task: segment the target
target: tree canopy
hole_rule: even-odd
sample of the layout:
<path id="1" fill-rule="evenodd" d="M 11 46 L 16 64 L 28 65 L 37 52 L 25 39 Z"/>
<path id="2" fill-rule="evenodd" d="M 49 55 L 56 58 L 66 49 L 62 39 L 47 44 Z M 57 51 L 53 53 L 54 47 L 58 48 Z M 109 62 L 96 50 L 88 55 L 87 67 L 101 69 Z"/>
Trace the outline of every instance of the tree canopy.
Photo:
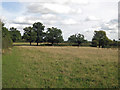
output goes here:
<path id="1" fill-rule="evenodd" d="M 24 30 L 24 33 L 23 38 L 27 40 L 26 41 L 30 42 L 30 46 L 31 44 L 31 43 L 35 41 L 36 39 L 36 33 L 34 32 L 32 27 L 26 27 L 22 30 Z"/>
<path id="2" fill-rule="evenodd" d="M 92 40 L 92 44 L 93 46 L 97 46 L 101 47 L 101 45 L 103 49 L 106 45 L 108 45 L 111 40 L 107 38 L 109 37 L 106 36 L 106 32 L 104 31 L 94 31 L 94 35 Z"/>
<path id="3" fill-rule="evenodd" d="M 48 30 L 46 33 L 46 38 L 47 42 L 48 42 L 52 43 L 53 46 L 53 43 L 58 43 L 62 42 L 63 40 L 62 32 L 61 29 L 58 29 L 53 27 L 51 28 L 46 29 Z"/>
<path id="4" fill-rule="evenodd" d="M 16 29 L 18 28 L 11 27 L 9 33 L 10 31 L 10 36 L 13 42 L 20 41 L 21 39 L 21 34 L 19 30 Z"/>
<path id="5" fill-rule="evenodd" d="M 43 42 L 43 35 L 44 37 L 43 32 L 45 27 L 42 23 L 38 22 L 33 24 L 33 29 L 36 33 L 36 39 L 37 45 L 38 47 L 38 43 Z"/>
<path id="6" fill-rule="evenodd" d="M 68 38 L 68 42 L 75 43 L 79 44 L 78 45 L 79 47 L 81 43 L 85 42 L 84 35 L 80 34 L 74 34 L 76 35 L 72 35 Z"/>

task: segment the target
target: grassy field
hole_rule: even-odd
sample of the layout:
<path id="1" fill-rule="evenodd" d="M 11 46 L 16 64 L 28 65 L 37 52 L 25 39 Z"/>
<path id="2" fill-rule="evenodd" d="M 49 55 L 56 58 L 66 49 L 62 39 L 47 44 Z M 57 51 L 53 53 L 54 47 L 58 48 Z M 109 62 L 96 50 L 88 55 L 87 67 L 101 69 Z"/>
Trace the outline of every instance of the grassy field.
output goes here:
<path id="1" fill-rule="evenodd" d="M 3 88 L 114 88 L 118 87 L 118 50 L 116 49 L 103 49 L 88 47 L 54 47 L 30 46 L 14 46 L 10 51 L 4 54 L 3 55 L 3 74 L 2 72 L 3 77 L 2 78 Z"/>

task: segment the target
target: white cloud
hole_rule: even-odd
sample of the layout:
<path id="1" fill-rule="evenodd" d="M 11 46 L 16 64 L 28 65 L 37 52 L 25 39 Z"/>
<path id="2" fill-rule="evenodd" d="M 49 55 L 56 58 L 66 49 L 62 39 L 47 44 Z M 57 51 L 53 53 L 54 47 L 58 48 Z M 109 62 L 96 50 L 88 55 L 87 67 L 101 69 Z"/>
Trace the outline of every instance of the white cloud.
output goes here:
<path id="1" fill-rule="evenodd" d="M 76 23 L 78 22 L 73 19 L 66 19 L 61 22 L 64 24 L 71 25 L 74 24 L 78 24 Z"/>
<path id="2" fill-rule="evenodd" d="M 102 25 L 101 28 L 101 29 L 106 30 L 113 30 L 117 29 L 117 24 L 113 24 L 113 25 L 106 23 Z"/>
<path id="3" fill-rule="evenodd" d="M 16 17 L 12 22 L 12 23 L 17 24 L 23 24 L 27 25 L 25 24 L 30 25 L 36 22 L 44 22 L 41 20 L 39 19 L 41 18 L 33 17 L 19 16 L 21 17 Z"/>
<path id="4" fill-rule="evenodd" d="M 63 32 L 65 38 L 67 41 L 67 37 L 69 37 L 69 35 L 80 32 L 80 33 L 84 33 L 85 37 L 89 40 L 92 38 L 94 30 L 105 30 L 110 37 L 112 38 L 116 38 L 115 35 L 117 35 L 117 28 L 116 30 L 117 25 L 113 23 L 117 23 L 114 20 L 110 22 L 107 22 L 112 19 L 117 18 L 117 0 L 78 0 L 28 0 L 19 0 L 24 2 L 22 2 L 22 3 L 25 8 L 21 10 L 20 14 L 17 13 L 19 12 L 13 13 L 11 13 L 4 10 L 3 11 L 4 16 L 6 16 L 8 20 L 6 21 L 11 25 L 9 26 L 14 26 L 21 30 L 21 32 L 23 32 L 22 29 L 26 26 L 32 25 L 35 22 L 39 21 L 43 23 L 46 27 L 51 27 L 53 26 L 61 29 Z M 31 1 L 31 3 L 23 3 L 25 2 L 29 2 Z M 93 28 L 94 25 L 96 25 L 97 26 Z M 38 3 L 33 3 L 33 2 L 37 2 Z M 88 22 L 84 21 L 87 20 Z M 101 22 L 104 21 L 104 23 Z M 8 24 L 7 25 L 8 27 Z"/>
<path id="5" fill-rule="evenodd" d="M 58 20 L 62 20 L 60 18 L 55 15 L 51 14 L 44 14 L 38 17 L 36 16 L 23 16 L 17 17 L 13 20 L 11 22 L 15 24 L 24 25 L 31 25 L 35 23 L 36 22 L 40 22 L 46 25 L 53 25 L 61 22 Z"/>
<path id="6" fill-rule="evenodd" d="M 101 29 L 104 30 L 117 30 L 118 28 L 118 20 L 117 19 L 113 19 L 108 22 L 101 25 Z"/>
<path id="7" fill-rule="evenodd" d="M 85 35 L 86 37 L 90 37 L 92 40 L 91 34 L 93 37 L 93 33 L 96 29 L 96 31 L 102 30 L 105 31 L 108 37 L 108 38 L 113 39 L 114 39 L 118 40 L 118 26 L 117 19 L 113 19 L 108 22 L 104 22 L 103 24 L 95 26 L 86 30 L 85 33 L 86 31 Z"/>
<path id="8" fill-rule="evenodd" d="M 34 2 L 47 3 L 53 3 L 66 4 L 72 3 L 79 4 L 88 4 L 88 0 L 19 0 L 21 2 L 33 2 L 34 1 Z"/>
<path id="9" fill-rule="evenodd" d="M 45 19 L 57 19 L 57 16 L 53 14 L 44 14 L 40 16 L 42 17 L 40 18 Z"/>
<path id="10" fill-rule="evenodd" d="M 10 21 L 14 24 L 25 25 L 31 25 L 36 22 L 40 22 L 47 25 L 53 25 L 57 24 L 62 25 L 73 25 L 78 24 L 78 21 L 74 19 L 68 18 L 69 19 L 64 19 L 64 20 L 60 18 L 62 17 L 57 17 L 56 15 L 50 14 L 44 14 L 39 17 L 25 16 L 16 17 L 13 21 Z"/>
<path id="11" fill-rule="evenodd" d="M 68 0 L 72 3 L 79 4 L 88 4 L 90 2 L 87 0 Z"/>
<path id="12" fill-rule="evenodd" d="M 39 3 L 28 3 L 26 9 L 27 7 L 27 13 L 38 13 L 45 14 L 51 12 L 51 10 L 50 10 L 45 7 L 44 6 L 43 4 Z"/>
<path id="13" fill-rule="evenodd" d="M 4 16 L 0 15 L 0 20 L 3 22 L 7 22 L 7 18 Z"/>
<path id="14" fill-rule="evenodd" d="M 86 19 L 86 21 L 97 21 L 101 19 L 94 16 L 88 16 Z"/>
<path id="15" fill-rule="evenodd" d="M 63 5 L 59 4 L 55 4 L 47 3 L 43 5 L 45 6 L 43 7 L 47 8 L 52 11 L 56 13 L 65 13 L 66 14 L 71 12 L 75 10 L 72 9 L 68 6 Z"/>
<path id="16" fill-rule="evenodd" d="M 28 3 L 27 9 L 27 13 L 37 13 L 46 14 L 50 13 L 61 14 L 69 14 L 76 13 L 74 14 L 78 13 L 81 13 L 83 11 L 79 8 L 76 8 L 78 9 L 69 6 L 69 5 L 54 3 L 41 3 L 43 4 L 39 3 L 30 3 L 29 5 Z"/>

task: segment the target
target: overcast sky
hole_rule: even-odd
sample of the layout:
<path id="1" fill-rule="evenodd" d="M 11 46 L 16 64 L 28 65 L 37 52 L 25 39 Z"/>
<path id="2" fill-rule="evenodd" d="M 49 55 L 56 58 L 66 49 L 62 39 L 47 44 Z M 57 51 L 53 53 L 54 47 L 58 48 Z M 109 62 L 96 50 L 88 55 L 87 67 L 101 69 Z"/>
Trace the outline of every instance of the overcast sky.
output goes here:
<path id="1" fill-rule="evenodd" d="M 27 1 L 23 0 L 2 0 L 0 10 L 2 12 L 0 15 L 0 17 L 4 23 L 5 23 L 7 28 L 14 27 L 16 27 L 19 31 L 20 29 L 21 34 L 23 34 L 23 28 L 29 26 L 33 26 L 31 25 L 35 22 L 40 22 L 44 24 L 46 28 L 45 29 L 49 27 L 56 27 L 62 30 L 64 39 L 67 40 L 68 37 L 73 34 L 79 33 L 84 34 L 86 40 L 92 40 L 93 35 L 95 30 L 102 30 L 106 31 L 107 35 L 110 39 L 118 39 L 118 1 L 120 0 L 31 0 Z M 10 1 L 14 1 L 15 2 L 10 2 Z"/>

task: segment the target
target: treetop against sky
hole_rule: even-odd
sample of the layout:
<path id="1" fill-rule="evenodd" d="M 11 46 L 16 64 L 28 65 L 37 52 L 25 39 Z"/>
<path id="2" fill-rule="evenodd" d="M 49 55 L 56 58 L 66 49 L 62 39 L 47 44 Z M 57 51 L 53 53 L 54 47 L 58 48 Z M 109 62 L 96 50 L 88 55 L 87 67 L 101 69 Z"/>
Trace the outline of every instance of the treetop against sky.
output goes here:
<path id="1" fill-rule="evenodd" d="M 60 28 L 62 30 L 64 39 L 67 40 L 68 37 L 73 34 L 78 33 L 84 34 L 85 38 L 88 40 L 92 40 L 93 35 L 95 30 L 104 30 L 109 38 L 112 39 L 118 39 L 118 0 L 36 0 L 30 0 L 31 2 L 25 1 L 27 2 L 23 2 L 23 0 L 14 0 L 14 2 L 9 2 L 2 0 L 1 5 L 0 11 L 2 11 L 0 17 L 5 24 L 5 25 L 7 28 L 14 27 L 20 30 L 21 34 L 23 34 L 23 28 L 30 26 L 32 26 L 32 24 L 36 22 L 40 22 L 44 24 L 45 25 L 45 29 L 49 28 L 54 27 Z"/>

